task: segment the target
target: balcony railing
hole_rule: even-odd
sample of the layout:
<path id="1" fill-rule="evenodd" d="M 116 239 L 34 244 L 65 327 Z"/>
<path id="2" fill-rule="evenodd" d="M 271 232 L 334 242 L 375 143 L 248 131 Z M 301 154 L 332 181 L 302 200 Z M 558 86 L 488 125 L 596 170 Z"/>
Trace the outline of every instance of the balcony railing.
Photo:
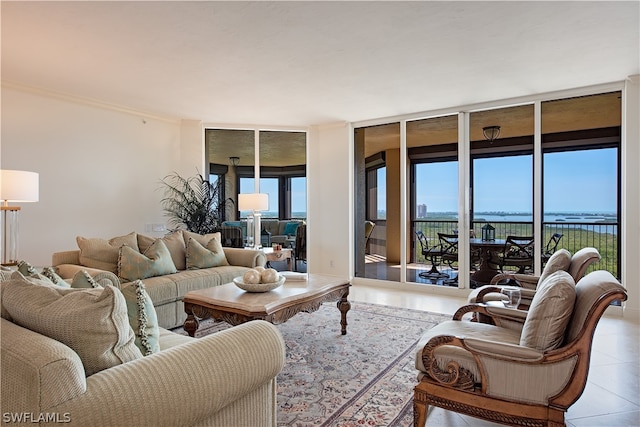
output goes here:
<path id="1" fill-rule="evenodd" d="M 542 251 L 553 233 L 559 233 L 563 235 L 557 249 L 564 248 L 573 253 L 584 247 L 593 247 L 599 250 L 602 257 L 601 261 L 590 266 L 588 272 L 595 270 L 606 270 L 619 278 L 620 267 L 619 254 L 619 227 L 617 223 L 587 222 L 542 222 Z M 437 242 L 439 233 L 456 233 L 458 223 L 454 220 L 450 221 L 442 220 L 414 220 L 412 224 L 412 237 L 413 241 L 411 262 L 428 263 L 421 254 L 420 246 L 415 237 L 415 231 L 421 230 L 431 242 Z M 491 225 L 495 227 L 495 239 L 504 239 L 509 235 L 517 235 L 522 236 L 533 235 L 533 223 L 526 222 L 491 221 Z M 472 228 L 477 237 L 481 237 L 481 229 L 485 221 L 473 222 Z"/>

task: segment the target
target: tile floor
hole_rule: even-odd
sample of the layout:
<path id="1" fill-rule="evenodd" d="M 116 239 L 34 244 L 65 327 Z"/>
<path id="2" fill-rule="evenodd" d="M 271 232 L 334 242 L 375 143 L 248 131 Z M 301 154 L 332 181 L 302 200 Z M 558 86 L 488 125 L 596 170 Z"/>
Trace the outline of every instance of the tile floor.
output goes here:
<path id="1" fill-rule="evenodd" d="M 568 427 L 636 427 L 640 426 L 640 325 L 622 318 L 604 315 L 596 328 L 591 360 L 591 368 L 584 393 L 576 403 L 568 409 L 565 419 Z M 370 286 L 354 285 L 350 292 L 350 300 L 396 306 L 450 314 L 467 301 L 460 298 L 429 294 L 416 291 L 400 291 Z M 495 426 L 499 425 L 436 408 L 431 408 L 427 420 L 427 426 L 447 426 Z"/>

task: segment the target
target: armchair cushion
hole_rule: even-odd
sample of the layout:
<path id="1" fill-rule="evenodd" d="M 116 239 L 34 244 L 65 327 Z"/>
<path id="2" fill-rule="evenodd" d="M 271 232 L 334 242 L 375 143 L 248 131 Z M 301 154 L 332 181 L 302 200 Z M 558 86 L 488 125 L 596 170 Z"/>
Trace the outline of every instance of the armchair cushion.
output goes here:
<path id="1" fill-rule="evenodd" d="M 135 231 L 124 236 L 119 236 L 108 240 L 97 238 L 86 238 L 78 236 L 76 240 L 80 250 L 79 258 L 80 264 L 84 266 L 113 272 L 117 273 L 119 253 L 121 245 L 126 245 L 138 252 L 137 234 Z"/>
<path id="2" fill-rule="evenodd" d="M 520 345 L 544 351 L 550 350 L 558 347 L 562 344 L 566 328 L 573 311 L 576 296 L 575 283 L 572 277 L 565 271 L 557 271 L 547 277 L 544 281 L 540 283 L 534 296 L 522 330 Z"/>
<path id="3" fill-rule="evenodd" d="M 125 298 L 119 290 L 111 286 L 100 289 L 73 289 L 50 285 L 36 284 L 22 278 L 12 279 L 3 284 L 2 303 L 14 323 L 64 343 L 75 351 L 82 361 L 87 376 L 108 368 L 143 357 L 140 351 L 134 344 L 134 334 L 129 324 Z"/>
<path id="4" fill-rule="evenodd" d="M 568 250 L 564 249 L 560 249 L 553 253 L 549 259 L 542 272 L 539 279 L 539 282 L 543 282 L 546 278 L 557 271 L 563 270 L 564 271 L 568 271 L 572 261 L 572 255 Z"/>

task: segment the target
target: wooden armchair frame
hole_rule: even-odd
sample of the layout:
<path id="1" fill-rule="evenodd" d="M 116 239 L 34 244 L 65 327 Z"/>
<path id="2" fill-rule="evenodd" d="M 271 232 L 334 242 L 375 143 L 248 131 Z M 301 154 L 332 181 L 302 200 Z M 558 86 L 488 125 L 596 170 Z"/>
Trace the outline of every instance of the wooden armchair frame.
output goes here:
<path id="1" fill-rule="evenodd" d="M 428 371 L 422 373 L 420 381 L 414 390 L 414 427 L 424 426 L 427 420 L 427 408 L 431 405 L 490 421 L 515 426 L 565 426 L 564 413 L 580 396 L 585 388 L 589 367 L 592 341 L 598 321 L 609 305 L 616 300 L 627 300 L 626 291 L 612 275 L 605 271 L 596 271 L 584 277 L 576 287 L 576 302 L 571 319 L 565 333 L 565 342 L 560 348 L 547 351 L 482 339 L 482 334 L 461 336 L 441 335 L 432 337 L 423 348 L 421 354 L 423 364 Z M 527 375 L 531 377 L 543 374 L 559 377 L 554 389 L 540 391 L 540 395 L 548 396 L 541 402 L 534 399 L 519 399 L 515 397 L 497 397 L 492 390 L 492 379 L 522 381 Z M 453 358 L 443 366 L 437 363 L 435 353 L 443 346 L 453 346 L 466 351 L 472 355 L 480 375 L 479 381 Z M 490 316 L 494 314 L 484 306 L 475 304 L 463 307 L 454 315 L 454 321 L 466 322 L 461 318 L 465 313 L 475 312 Z M 469 326 L 481 328 L 492 326 L 469 322 Z M 514 374 L 506 377 L 500 372 L 507 368 Z M 518 384 L 515 389 L 526 391 L 526 384 Z M 498 325 L 505 317 L 496 317 L 495 321 Z M 510 320 L 518 320 L 519 314 Z"/>

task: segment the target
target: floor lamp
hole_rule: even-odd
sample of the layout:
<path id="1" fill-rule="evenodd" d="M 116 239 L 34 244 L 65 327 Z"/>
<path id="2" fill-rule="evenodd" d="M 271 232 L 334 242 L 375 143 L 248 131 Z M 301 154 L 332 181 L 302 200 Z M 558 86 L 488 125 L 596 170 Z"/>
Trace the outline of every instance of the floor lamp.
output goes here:
<path id="1" fill-rule="evenodd" d="M 38 173 L 26 171 L 10 170 L 0 170 L 0 198 L 3 202 L 0 208 L 2 213 L 2 229 L 0 232 L 2 235 L 2 265 L 16 265 L 18 261 L 18 214 L 21 208 L 18 206 L 9 206 L 8 202 L 37 202 L 39 199 L 39 177 Z"/>
<path id="2" fill-rule="evenodd" d="M 264 193 L 250 193 L 246 194 L 238 194 L 238 209 L 241 211 L 245 211 L 249 210 L 253 213 L 247 217 L 247 246 L 257 249 L 261 247 L 261 211 L 267 210 L 269 206 L 268 194 Z"/>

